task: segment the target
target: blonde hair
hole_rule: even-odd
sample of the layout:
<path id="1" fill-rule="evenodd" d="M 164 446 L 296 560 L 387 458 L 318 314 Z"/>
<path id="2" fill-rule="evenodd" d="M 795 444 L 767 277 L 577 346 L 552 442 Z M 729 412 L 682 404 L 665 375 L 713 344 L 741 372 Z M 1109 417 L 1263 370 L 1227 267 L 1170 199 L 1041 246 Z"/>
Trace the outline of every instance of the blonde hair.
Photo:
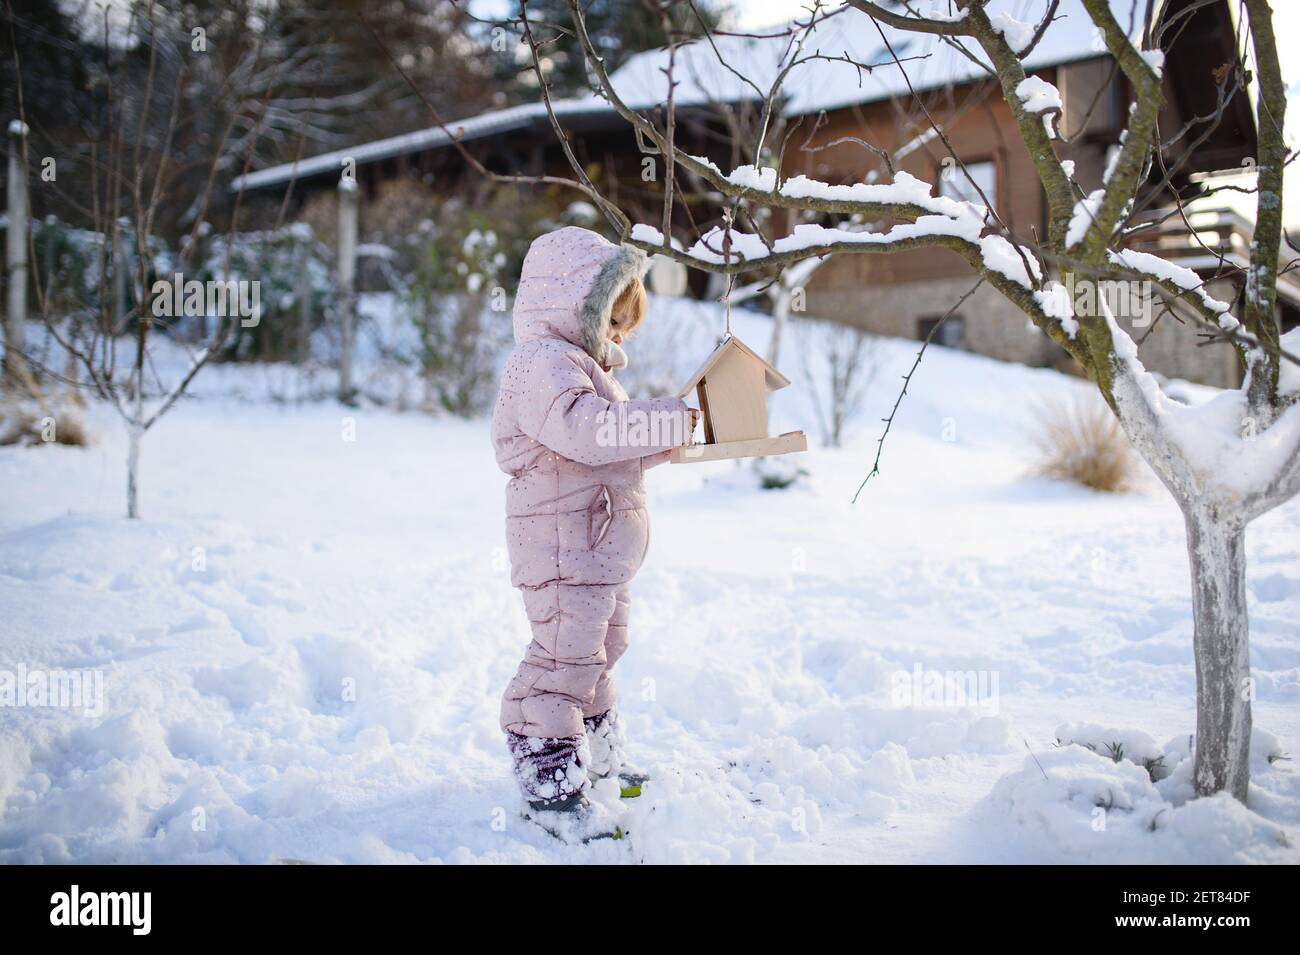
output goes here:
<path id="1" fill-rule="evenodd" d="M 629 335 L 644 319 L 647 305 L 646 291 L 641 279 L 634 279 L 627 284 L 614 301 L 611 308 L 610 333 L 617 332 L 625 336 Z"/>

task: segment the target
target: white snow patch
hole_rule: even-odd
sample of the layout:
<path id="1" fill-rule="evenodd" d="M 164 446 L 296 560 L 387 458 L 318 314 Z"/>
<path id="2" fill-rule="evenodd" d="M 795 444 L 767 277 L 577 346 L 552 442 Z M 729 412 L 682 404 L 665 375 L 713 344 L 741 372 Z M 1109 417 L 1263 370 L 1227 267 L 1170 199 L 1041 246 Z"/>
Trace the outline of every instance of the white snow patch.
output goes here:
<path id="1" fill-rule="evenodd" d="M 697 156 L 687 153 L 686 155 L 692 160 L 708 168 L 720 178 L 726 178 L 719 167 L 709 159 L 707 157 Z"/>
<path id="2" fill-rule="evenodd" d="M 1030 76 L 1019 83 L 1015 88 L 1015 92 L 1026 111 L 1033 113 L 1041 113 L 1047 110 L 1061 111 L 1062 107 L 1062 100 L 1058 89 L 1050 83 L 1037 76 Z"/>
<path id="3" fill-rule="evenodd" d="M 1096 215 L 1105 197 L 1105 189 L 1097 189 L 1084 198 L 1076 202 L 1067 228 L 1066 243 L 1067 249 L 1076 245 L 1083 240 L 1087 232 L 1095 220 Z"/>
<path id="4" fill-rule="evenodd" d="M 662 232 L 658 229 L 649 225 L 637 223 L 633 225 L 630 232 L 630 237 L 634 240 L 662 247 L 664 244 L 664 237 Z"/>
<path id="5" fill-rule="evenodd" d="M 1034 292 L 1034 297 L 1047 316 L 1058 321 L 1071 339 L 1076 337 L 1078 330 L 1078 322 L 1073 310 L 1073 303 L 1068 289 L 1059 282 L 1052 280 L 1042 290 Z"/>
<path id="6" fill-rule="evenodd" d="M 1027 248 L 1015 245 L 1004 237 L 999 235 L 989 235 L 978 239 L 984 264 L 988 268 L 1027 288 L 1034 288 L 1042 278 L 1042 268 L 1035 255 Z M 1026 271 L 1026 262 L 1030 271 Z"/>
<path id="7" fill-rule="evenodd" d="M 1080 745 L 1112 760 L 1126 759 L 1141 767 L 1165 759 L 1166 754 L 1151 735 L 1139 730 L 1113 728 L 1091 723 L 1064 724 L 1056 729 L 1056 739 L 1061 746 Z M 1170 762 L 1171 767 L 1179 760 L 1175 759 Z"/>
<path id="8" fill-rule="evenodd" d="M 1023 770 L 999 781 L 989 798 L 990 808 L 1006 815 L 1024 837 L 1049 844 L 1061 858 L 1094 863 L 1282 862 L 1295 858 L 1285 828 L 1269 821 L 1225 794 L 1177 805 L 1165 797 L 1163 784 L 1153 784 L 1144 769 L 1125 758 L 1117 762 L 1081 746 L 1072 745 L 1026 758 Z"/>
<path id="9" fill-rule="evenodd" d="M 773 255 L 810 250 L 832 245 L 846 246 L 891 245 L 901 241 L 930 236 L 956 236 L 971 242 L 987 242 L 979 236 L 979 224 L 971 219 L 955 220 L 944 215 L 920 216 L 915 222 L 897 224 L 885 232 L 868 232 L 810 224 L 797 225 L 791 234 L 772 241 L 770 250 L 760 235 L 730 230 L 730 260 L 756 262 Z M 720 264 L 728 261 L 724 244 L 727 238 L 727 229 L 717 226 L 705 234 L 686 253 L 700 261 Z M 985 249 L 985 262 L 1001 271 L 1014 272 L 1005 261 L 1001 248 L 994 244 Z M 1025 271 L 1022 266 L 1019 271 L 1022 277 Z M 1007 248 L 1012 247 L 1003 240 Z"/>
<path id="10" fill-rule="evenodd" d="M 928 11 L 923 14 L 924 18 L 932 21 L 950 23 L 958 23 L 965 19 L 969 14 L 969 9 L 963 9 L 952 13 L 950 9 L 938 6 L 932 4 Z"/>
<path id="11" fill-rule="evenodd" d="M 899 170 L 892 183 L 830 184 L 801 175 L 789 178 L 781 185 L 780 195 L 790 198 L 812 198 L 838 201 L 911 204 L 920 206 L 932 212 L 953 217 L 960 217 L 970 214 L 971 205 L 950 198 L 932 196 L 933 185 Z"/>
<path id="12" fill-rule="evenodd" d="M 1241 324 L 1230 314 L 1230 306 L 1210 295 L 1205 288 L 1205 281 L 1194 271 L 1149 253 L 1132 250 L 1121 250 L 1109 252 L 1109 261 L 1127 269 L 1149 275 L 1157 279 L 1170 282 L 1178 287 L 1194 294 L 1201 300 L 1207 309 L 1217 313 L 1220 326 L 1226 330 L 1232 330 Z M 1071 219 L 1071 230 L 1075 224 Z"/>
<path id="13" fill-rule="evenodd" d="M 632 755 L 655 774 L 640 800 L 619 801 L 603 783 L 594 796 L 627 821 L 629 843 L 568 849 L 524 821 L 497 722 L 500 696 L 530 638 L 521 600 L 509 582 L 502 525 L 504 476 L 492 458 L 489 423 L 293 397 L 335 386 L 329 371 L 233 363 L 211 366 L 144 442 L 143 521 L 122 519 L 124 438 L 111 409 L 91 403 L 92 447 L 0 448 L 0 670 L 29 666 L 103 669 L 109 710 L 98 718 L 63 708 L 0 709 L 0 862 L 264 862 L 280 856 L 323 862 L 874 862 L 1287 861 L 1300 860 L 1300 785 L 1293 764 L 1252 757 L 1251 806 L 1186 798 L 1186 757 L 1152 794 L 1139 767 L 1049 745 L 1059 724 L 1096 718 L 1184 741 L 1196 714 L 1189 597 L 1181 517 L 1158 486 L 1107 497 L 1029 477 L 1035 408 L 1096 390 L 1078 378 L 938 347 L 928 349 L 887 440 L 882 474 L 850 505 L 917 342 L 878 339 L 861 409 L 839 450 L 819 447 L 813 388 L 792 356 L 780 362 L 796 381 L 771 397 L 772 432 L 805 428 L 812 448 L 793 458 L 809 475 L 786 493 L 760 491 L 750 471 L 730 463 L 658 467 L 646 475 L 655 538 L 632 588 L 631 647 L 616 669 Z M 1299 501 L 1251 524 L 1255 720 L 1278 734 L 1263 750 L 1297 752 L 1300 691 L 1293 634 L 1300 607 Z M 724 321 L 715 304 L 652 297 L 646 322 L 627 346 L 638 394 L 672 392 L 713 348 Z M 997 715 L 976 708 L 894 703 L 892 677 L 920 665 L 928 672 L 998 674 Z M 1091 831 L 1092 808 L 1038 793 L 1044 777 L 1023 750 L 1026 737 L 1049 775 L 1109 779 L 1162 821 L 1148 833 L 1137 811 L 1109 810 L 1105 834 Z M 374 332 L 398 312 L 366 295 L 359 306 L 358 363 L 375 360 Z M 733 308 L 734 334 L 760 348 L 772 329 L 768 318 Z M 164 381 L 187 366 L 189 356 L 160 337 L 156 357 Z M 795 319 L 782 353 L 793 356 L 822 325 Z"/>
<path id="14" fill-rule="evenodd" d="M 1280 367 L 1278 389 L 1280 394 L 1287 395 L 1300 393 L 1300 364 L 1283 356 Z M 1280 337 L 1280 342 L 1283 350 L 1294 356 L 1300 357 L 1300 327 L 1296 327 Z"/>
<path id="15" fill-rule="evenodd" d="M 990 22 L 994 31 L 1001 34 L 1015 52 L 1023 50 L 1032 40 L 1035 28 L 1034 24 L 1018 20 L 1005 12 L 1001 12 L 990 17 Z"/>
<path id="16" fill-rule="evenodd" d="M 1185 405 L 1167 396 L 1137 356 L 1137 344 L 1115 321 L 1103 299 L 1101 308 L 1110 329 L 1117 359 L 1128 364 L 1143 395 L 1169 439 L 1187 461 L 1197 486 L 1243 496 L 1260 490 L 1292 460 L 1300 443 L 1300 403 L 1289 406 L 1269 428 L 1260 431 L 1253 426 L 1246 394 L 1240 389 L 1221 390 L 1200 404 Z M 1127 399 L 1117 393 L 1117 400 L 1122 402 Z"/>
<path id="17" fill-rule="evenodd" d="M 771 193 L 776 189 L 778 178 L 777 170 L 769 167 L 758 167 L 751 165 L 740 165 L 727 176 L 727 180 L 735 185 L 761 192 Z"/>

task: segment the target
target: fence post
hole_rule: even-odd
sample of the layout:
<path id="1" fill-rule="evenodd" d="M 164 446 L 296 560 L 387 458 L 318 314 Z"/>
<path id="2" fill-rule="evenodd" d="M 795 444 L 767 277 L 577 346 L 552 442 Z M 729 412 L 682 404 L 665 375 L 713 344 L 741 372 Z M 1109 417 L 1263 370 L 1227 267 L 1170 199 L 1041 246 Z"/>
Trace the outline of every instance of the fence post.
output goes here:
<path id="1" fill-rule="evenodd" d="M 298 223 L 293 227 L 296 240 L 295 252 L 297 275 L 295 295 L 297 302 L 297 360 L 300 365 L 305 365 L 309 359 L 310 347 L 310 329 L 312 302 L 312 286 L 310 272 L 310 249 L 313 237 L 310 227 L 304 223 Z"/>
<path id="2" fill-rule="evenodd" d="M 4 365 L 5 377 L 11 381 L 24 377 L 25 325 L 27 310 L 27 262 L 29 217 L 28 184 L 25 161 L 25 142 L 28 128 L 21 120 L 12 120 L 8 127 L 7 209 L 8 213 L 6 252 L 8 290 L 6 316 Z"/>
<path id="3" fill-rule="evenodd" d="M 357 180 L 345 171 L 338 183 L 338 268 L 340 328 L 339 400 L 350 403 L 354 400 L 355 392 L 352 377 L 353 339 L 356 301 L 355 280 L 359 197 Z"/>

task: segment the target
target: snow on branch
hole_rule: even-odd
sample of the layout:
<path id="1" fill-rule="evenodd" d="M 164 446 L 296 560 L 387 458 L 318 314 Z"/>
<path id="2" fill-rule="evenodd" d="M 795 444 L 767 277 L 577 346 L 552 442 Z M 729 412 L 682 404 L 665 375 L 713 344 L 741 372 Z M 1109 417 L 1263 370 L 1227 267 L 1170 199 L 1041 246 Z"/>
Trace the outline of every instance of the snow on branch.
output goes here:
<path id="1" fill-rule="evenodd" d="M 1221 329 L 1228 330 L 1236 329 L 1240 323 L 1231 315 L 1229 305 L 1216 299 L 1205 290 L 1205 281 L 1192 270 L 1148 253 L 1128 249 L 1109 253 L 1109 260 L 1114 264 L 1152 278 L 1182 297 L 1191 296 L 1199 301 Z"/>
<path id="2" fill-rule="evenodd" d="M 932 185 L 902 171 L 897 171 L 892 183 L 830 184 L 801 175 L 786 180 L 780 187 L 780 195 L 792 199 L 820 199 L 839 203 L 860 204 L 871 206 L 883 204 L 906 204 L 925 209 L 936 214 L 959 218 L 978 208 L 978 220 L 983 221 L 984 211 L 982 206 L 975 206 L 945 197 L 931 196 Z"/>
<path id="3" fill-rule="evenodd" d="M 1030 291 L 1042 284 L 1043 269 L 1031 251 L 997 234 L 984 235 L 986 210 L 976 203 L 931 195 L 932 185 L 901 171 L 891 183 L 831 184 L 800 175 L 779 183 L 775 169 L 741 166 L 726 176 L 710 162 L 706 163 L 719 180 L 746 189 L 762 187 L 760 198 L 780 197 L 799 208 L 820 208 L 827 202 L 850 212 L 905 209 L 920 211 L 925 214 L 899 217 L 913 219 L 882 232 L 807 224 L 796 226 L 792 233 L 769 244 L 762 236 L 720 227 L 708 231 L 684 255 L 695 264 L 723 266 L 734 272 L 773 260 L 793 261 L 819 250 L 842 250 L 856 246 L 897 246 L 903 242 L 924 244 L 927 239 L 958 238 L 977 253 L 983 266 Z M 662 249 L 666 240 L 661 230 L 645 224 L 637 224 L 629 232 L 631 240 Z"/>
<path id="4" fill-rule="evenodd" d="M 840 252 L 851 246 L 896 246 L 906 242 L 914 243 L 942 236 L 959 238 L 969 242 L 979 242 L 978 225 L 972 230 L 970 222 L 943 216 L 924 216 L 913 222 L 896 225 L 885 232 L 853 231 L 842 228 L 808 224 L 797 225 L 791 234 L 775 240 L 769 248 L 762 236 L 716 227 L 708 231 L 685 254 L 699 262 L 717 264 L 732 262 L 750 266 L 761 265 L 765 259 L 787 257 L 795 253 L 834 249 Z M 724 248 L 724 241 L 729 238 L 729 252 Z"/>
<path id="5" fill-rule="evenodd" d="M 1286 499 L 1282 492 L 1296 493 L 1294 488 L 1279 488 L 1279 475 L 1300 481 L 1296 460 L 1300 452 L 1300 403 L 1293 404 L 1267 429 L 1251 418 L 1246 392 L 1228 388 L 1202 404 L 1188 405 L 1169 398 L 1138 357 L 1136 343 L 1116 322 L 1106 302 L 1100 302 L 1113 341 L 1116 370 L 1113 394 L 1122 414 L 1130 424 L 1130 437 L 1179 501 L 1206 504 L 1246 504 L 1241 515 L 1247 520 Z"/>
<path id="6" fill-rule="evenodd" d="M 1069 290 L 1059 282 L 1051 280 L 1041 290 L 1034 292 L 1034 299 L 1045 314 L 1059 324 L 1072 341 L 1077 337 L 1079 326 L 1073 307 L 1073 300 Z"/>
<path id="7" fill-rule="evenodd" d="M 1004 11 L 989 18 L 990 24 L 994 32 L 1002 36 L 1017 55 L 1030 44 L 1034 36 L 1035 28 L 1033 24 L 1021 21 L 1016 19 Z"/>
<path id="8" fill-rule="evenodd" d="M 1015 93 L 1026 112 L 1041 115 L 1045 132 L 1049 138 L 1056 138 L 1052 123 L 1053 116 L 1060 115 L 1063 109 L 1063 103 L 1058 89 L 1050 83 L 1038 77 L 1028 77 L 1015 86 Z"/>
<path id="9" fill-rule="evenodd" d="M 1065 237 L 1065 248 L 1070 249 L 1081 243 L 1096 219 L 1097 213 L 1106 195 L 1105 189 L 1092 190 L 1087 196 L 1075 202 L 1067 227 Z"/>
<path id="10" fill-rule="evenodd" d="M 740 166 L 725 176 L 708 160 L 698 160 L 706 163 L 718 176 L 734 186 L 762 194 L 757 198 L 795 201 L 781 204 L 799 208 L 812 207 L 801 200 L 811 200 L 834 205 L 839 211 L 868 213 L 883 207 L 911 207 L 936 214 L 959 218 L 974 211 L 982 222 L 986 211 L 983 207 L 932 194 L 933 185 L 902 171 L 897 171 L 890 183 L 865 182 L 846 184 L 833 184 L 811 178 L 802 174 L 791 177 L 780 183 L 777 171 L 771 167 Z"/>

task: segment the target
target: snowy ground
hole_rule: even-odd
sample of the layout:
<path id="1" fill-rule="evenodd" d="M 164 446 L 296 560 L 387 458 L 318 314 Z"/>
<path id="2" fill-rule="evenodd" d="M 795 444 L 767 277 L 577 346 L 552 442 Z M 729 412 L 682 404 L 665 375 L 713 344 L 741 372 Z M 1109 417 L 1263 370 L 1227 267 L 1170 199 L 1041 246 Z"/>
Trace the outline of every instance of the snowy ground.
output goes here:
<path id="1" fill-rule="evenodd" d="M 649 476 L 654 541 L 634 592 L 632 649 L 620 665 L 622 705 L 635 753 L 657 776 L 641 799 L 623 804 L 630 841 L 566 849 L 521 820 L 496 717 L 499 696 L 527 640 L 526 620 L 504 570 L 502 490 L 484 424 L 316 403 L 289 406 L 220 396 L 245 370 L 221 369 L 145 440 L 142 522 L 123 521 L 124 437 L 108 412 L 92 412 L 99 439 L 93 448 L 0 449 L 0 668 L 102 670 L 107 704 L 101 715 L 36 705 L 0 711 L 0 862 L 86 861 L 264 862 L 279 858 L 350 862 L 592 861 L 937 862 L 1300 861 L 1300 779 L 1294 762 L 1256 759 L 1250 812 L 1225 798 L 1184 804 L 1186 764 L 1157 789 L 1138 766 L 1054 742 L 1062 723 L 1101 723 L 1135 748 L 1184 745 L 1195 718 L 1187 564 L 1177 510 L 1155 483 L 1128 495 L 1104 496 L 1032 477 L 1031 408 L 1084 385 L 1057 375 L 935 349 L 923 366 L 886 450 L 884 474 L 850 505 L 913 344 L 887 344 L 860 425 L 845 450 L 810 450 L 804 487 L 772 494 L 731 463 L 662 467 Z M 1300 747 L 1300 503 L 1258 520 L 1248 539 L 1257 723 L 1288 754 Z M 973 673 L 989 693 L 965 707 L 899 697 L 900 675 Z M 776 424 L 810 426 L 796 373 Z M 762 347 L 765 328 L 752 318 L 741 333 Z"/>

